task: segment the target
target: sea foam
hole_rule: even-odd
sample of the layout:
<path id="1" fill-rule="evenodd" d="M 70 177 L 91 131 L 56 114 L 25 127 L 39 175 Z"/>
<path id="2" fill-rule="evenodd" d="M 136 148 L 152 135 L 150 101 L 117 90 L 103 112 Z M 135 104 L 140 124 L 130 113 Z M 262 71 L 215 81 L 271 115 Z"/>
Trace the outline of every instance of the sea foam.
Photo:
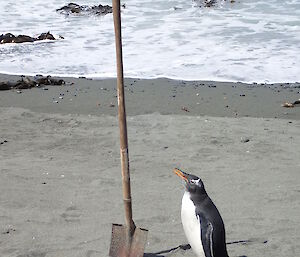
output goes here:
<path id="1" fill-rule="evenodd" d="M 261 0 L 221 1 L 214 7 L 207 8 L 201 7 L 201 1 L 135 0 L 125 0 L 126 7 L 122 9 L 122 26 L 124 69 L 125 76 L 130 77 L 148 78 L 165 77 L 176 79 L 257 82 L 293 82 L 300 81 L 300 0 Z M 14 1 L 0 1 L 0 33 L 26 34 L 32 36 L 49 31 L 56 36 L 61 35 L 65 38 L 61 40 L 19 44 L 0 44 L 0 72 L 14 74 L 48 74 L 65 76 L 116 77 L 114 34 L 112 13 L 102 17 L 73 15 L 65 16 L 54 11 L 67 3 L 61 0 L 50 0 Z M 77 1 L 78 4 L 98 5 L 100 1 Z M 101 4 L 111 5 L 111 1 L 102 0 Z"/>

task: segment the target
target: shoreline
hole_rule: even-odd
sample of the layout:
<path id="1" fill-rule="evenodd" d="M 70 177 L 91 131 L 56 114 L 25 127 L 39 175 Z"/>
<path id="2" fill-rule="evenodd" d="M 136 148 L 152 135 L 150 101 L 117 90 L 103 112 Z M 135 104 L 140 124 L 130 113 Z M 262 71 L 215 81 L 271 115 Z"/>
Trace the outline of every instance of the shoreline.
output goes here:
<path id="1" fill-rule="evenodd" d="M 131 116 L 156 113 L 166 115 L 173 114 L 195 116 L 234 117 L 250 117 L 269 118 L 300 119 L 300 107 L 288 108 L 281 107 L 286 102 L 294 102 L 300 98 L 300 83 L 254 84 L 236 83 L 228 82 L 172 80 L 167 78 L 147 79 L 124 78 L 127 115 Z M 40 112 L 51 113 L 103 115 L 117 115 L 116 79 L 90 79 L 83 77 L 79 78 L 61 77 L 52 77 L 66 80 L 66 85 L 60 86 L 47 86 L 40 88 L 18 90 L 0 91 L 0 107 L 18 107 Z M 0 74 L 0 82 L 15 81 L 22 77 L 18 75 Z"/>
<path id="2" fill-rule="evenodd" d="M 300 85 L 300 80 L 286 81 L 283 82 L 262 80 L 253 80 L 245 81 L 225 79 L 189 79 L 180 77 L 164 76 L 165 75 L 159 76 L 149 76 L 141 77 L 133 75 L 134 76 L 127 76 L 124 73 L 124 78 L 131 79 L 153 80 L 162 79 L 167 79 L 175 81 L 196 82 L 196 81 L 224 83 L 239 83 L 247 85 L 274 85 L 285 84 L 296 85 L 296 86 Z M 51 73 L 53 74 L 43 73 L 18 73 L 12 72 L 0 71 L 0 76 L 18 76 L 33 77 L 38 75 L 43 76 L 49 76 L 56 78 L 68 78 L 72 79 L 84 78 L 92 80 L 98 80 L 115 79 L 117 75 L 113 73 L 97 74 L 88 74 L 84 75 L 72 74 L 59 74 Z"/>

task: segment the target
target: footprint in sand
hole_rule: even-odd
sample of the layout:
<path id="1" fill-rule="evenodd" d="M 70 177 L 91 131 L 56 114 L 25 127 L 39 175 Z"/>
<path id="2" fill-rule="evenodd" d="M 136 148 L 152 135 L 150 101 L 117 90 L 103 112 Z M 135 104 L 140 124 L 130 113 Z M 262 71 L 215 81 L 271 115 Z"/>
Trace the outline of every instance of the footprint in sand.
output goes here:
<path id="1" fill-rule="evenodd" d="M 81 215 L 77 209 L 76 206 L 71 206 L 67 208 L 65 212 L 60 215 L 66 222 L 80 222 L 80 219 L 79 218 Z"/>

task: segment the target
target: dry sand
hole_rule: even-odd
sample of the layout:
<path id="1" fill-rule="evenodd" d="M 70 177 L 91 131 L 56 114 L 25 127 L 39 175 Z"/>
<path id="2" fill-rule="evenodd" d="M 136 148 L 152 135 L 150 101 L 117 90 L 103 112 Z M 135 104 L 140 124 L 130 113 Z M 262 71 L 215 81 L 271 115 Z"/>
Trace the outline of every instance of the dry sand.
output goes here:
<path id="1" fill-rule="evenodd" d="M 253 257 L 267 256 L 278 257 L 296 257 L 300 251 L 300 107 L 287 109 L 280 106 L 282 102 L 298 100 L 297 88 L 292 89 L 279 85 L 277 89 L 270 89 L 266 86 L 252 87 L 237 84 L 206 82 L 183 82 L 164 79 L 156 80 L 139 80 L 127 79 L 128 128 L 134 219 L 138 226 L 150 229 L 144 257 L 194 257 L 192 250 L 172 249 L 186 243 L 180 219 L 180 208 L 183 189 L 180 179 L 171 173 L 174 166 L 202 177 L 209 194 L 218 208 L 224 220 L 230 257 L 242 256 Z M 82 79 L 68 79 L 75 82 L 73 86 L 51 87 L 47 90 L 39 89 L 0 92 L 0 208 L 0 257 L 82 257 L 107 256 L 110 242 L 111 223 L 124 223 L 119 154 L 119 134 L 115 107 L 108 106 L 115 103 L 114 80 L 93 81 Z M 251 240 L 247 243 L 233 243 L 242 240 Z M 15 79 L 1 74 L 0 78 Z M 184 105 L 190 112 L 181 110 Z"/>

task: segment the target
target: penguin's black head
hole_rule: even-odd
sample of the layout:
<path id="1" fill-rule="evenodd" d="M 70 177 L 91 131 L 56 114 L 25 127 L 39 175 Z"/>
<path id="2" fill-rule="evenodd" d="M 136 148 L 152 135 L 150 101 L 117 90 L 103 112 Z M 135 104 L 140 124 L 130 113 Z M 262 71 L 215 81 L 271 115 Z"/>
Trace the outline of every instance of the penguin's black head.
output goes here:
<path id="1" fill-rule="evenodd" d="M 192 194 L 201 194 L 205 195 L 208 193 L 206 193 L 204 185 L 201 179 L 198 177 L 194 175 L 186 173 L 177 168 L 175 168 L 174 171 L 174 173 L 184 180 L 185 183 L 185 187 L 188 192 Z"/>

